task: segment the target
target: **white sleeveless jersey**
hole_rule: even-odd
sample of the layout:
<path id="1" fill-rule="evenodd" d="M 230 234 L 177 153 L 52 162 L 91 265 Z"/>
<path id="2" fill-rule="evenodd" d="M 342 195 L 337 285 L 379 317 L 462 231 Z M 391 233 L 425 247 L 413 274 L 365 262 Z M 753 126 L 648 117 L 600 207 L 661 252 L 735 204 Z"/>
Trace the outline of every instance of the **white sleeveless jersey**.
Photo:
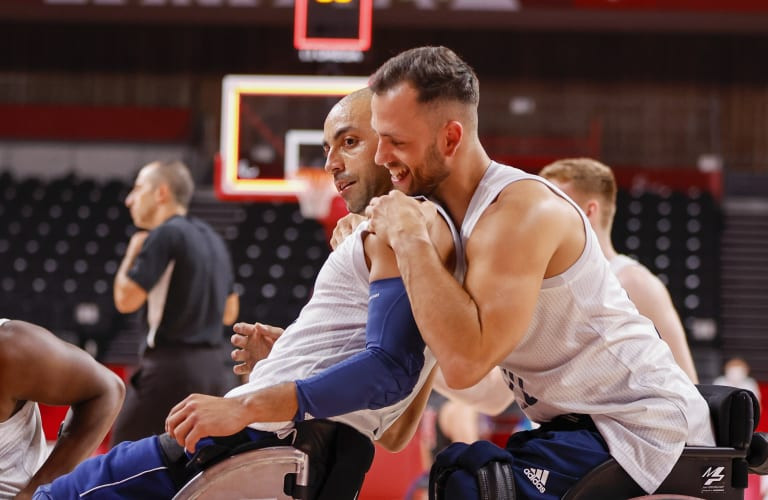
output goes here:
<path id="1" fill-rule="evenodd" d="M 238 396 L 277 384 L 307 378 L 336 364 L 365 349 L 365 332 L 368 310 L 369 286 L 369 271 L 365 261 L 362 234 L 368 225 L 365 221 L 331 253 L 318 274 L 311 298 L 301 311 L 299 316 L 276 341 L 268 357 L 255 365 L 249 377 L 249 382 L 230 391 L 226 397 Z M 391 406 L 374 410 L 362 410 L 331 418 L 333 420 L 347 424 L 372 439 L 377 439 L 402 413 L 423 385 L 435 362 L 432 352 L 425 348 L 425 364 L 416 386 L 411 395 Z M 447 221 L 452 231 L 456 253 L 457 268 L 454 273 L 457 279 L 463 279 L 465 261 L 458 233 L 443 210 L 438 206 L 439 211 Z M 276 432 L 280 435 L 294 426 L 292 422 L 275 423 L 252 423 L 251 428 Z"/>
<path id="2" fill-rule="evenodd" d="M 461 228 L 461 237 L 465 246 L 479 218 L 507 185 L 520 180 L 534 180 L 543 183 L 572 204 L 581 216 L 587 236 L 584 251 L 577 261 L 563 273 L 543 280 L 541 290 L 529 328 L 515 349 L 501 363 L 509 385 L 524 412 L 532 421 L 545 422 L 567 413 L 589 414 L 607 443 L 611 454 L 645 491 L 653 492 L 666 477 L 682 452 L 683 444 L 714 446 L 714 440 L 706 402 L 675 361 L 666 343 L 659 338 L 651 322 L 639 314 L 612 272 L 599 247 L 598 241 L 585 216 L 569 198 L 543 178 L 493 162 L 488 169 L 473 196 Z"/>
<path id="3" fill-rule="evenodd" d="M 36 403 L 32 401 L 27 401 L 22 408 L 6 420 L 0 423 L 0 498 L 13 498 L 25 486 L 47 458 L 48 450 L 39 409 Z M 10 320 L 0 319 L 0 326 Z"/>
<path id="4" fill-rule="evenodd" d="M 642 266 L 639 262 L 632 258 L 626 255 L 618 254 L 609 260 L 610 268 L 613 273 L 618 276 L 619 273 L 624 269 L 628 267 L 635 266 Z"/>

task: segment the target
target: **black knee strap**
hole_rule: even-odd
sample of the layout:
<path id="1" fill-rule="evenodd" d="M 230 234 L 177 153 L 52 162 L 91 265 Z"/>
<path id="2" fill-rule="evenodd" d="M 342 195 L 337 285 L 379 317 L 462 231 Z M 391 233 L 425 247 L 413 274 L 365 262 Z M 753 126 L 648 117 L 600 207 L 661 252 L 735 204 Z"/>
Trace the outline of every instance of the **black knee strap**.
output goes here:
<path id="1" fill-rule="evenodd" d="M 253 441 L 245 428 L 234 435 L 211 437 L 213 443 L 205 446 L 196 451 L 186 465 L 187 472 L 193 475 L 216 464 L 217 463 L 231 456 L 255 449 L 265 448 L 270 446 L 291 445 L 291 438 L 280 439 L 276 436 L 271 434 L 266 434 L 257 440 Z"/>
<path id="2" fill-rule="evenodd" d="M 174 439 L 170 437 L 167 433 L 162 433 L 158 438 L 161 458 L 164 464 L 168 468 L 169 476 L 178 490 L 182 487 L 195 475 L 186 468 L 188 458 L 183 447 L 178 444 Z"/>

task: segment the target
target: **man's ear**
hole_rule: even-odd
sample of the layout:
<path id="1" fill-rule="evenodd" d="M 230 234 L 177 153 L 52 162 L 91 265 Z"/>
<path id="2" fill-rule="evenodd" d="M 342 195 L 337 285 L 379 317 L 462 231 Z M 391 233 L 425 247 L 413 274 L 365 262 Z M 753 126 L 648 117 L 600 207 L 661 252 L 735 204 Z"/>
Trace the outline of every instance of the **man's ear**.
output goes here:
<path id="1" fill-rule="evenodd" d="M 600 205 L 598 201 L 594 199 L 589 199 L 586 204 L 584 211 L 588 218 L 593 217 L 591 216 L 596 215 L 599 213 Z"/>
<path id="2" fill-rule="evenodd" d="M 155 188 L 154 195 L 155 199 L 158 204 L 166 203 L 172 199 L 170 188 L 166 182 L 160 182 Z"/>
<path id="3" fill-rule="evenodd" d="M 443 154 L 447 157 L 451 157 L 455 155 L 463 137 L 463 125 L 458 121 L 452 120 L 447 122 L 444 128 L 444 149 Z"/>

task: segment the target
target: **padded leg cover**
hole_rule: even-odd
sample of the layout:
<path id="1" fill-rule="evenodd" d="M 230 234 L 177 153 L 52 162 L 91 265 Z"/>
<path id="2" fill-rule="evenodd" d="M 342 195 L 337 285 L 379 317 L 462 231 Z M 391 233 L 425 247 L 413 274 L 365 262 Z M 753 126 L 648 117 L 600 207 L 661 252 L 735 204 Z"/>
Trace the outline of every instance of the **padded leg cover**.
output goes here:
<path id="1" fill-rule="evenodd" d="M 479 441 L 470 445 L 463 443 L 454 443 L 438 455 L 430 472 L 429 487 L 429 500 L 515 500 L 515 489 L 512 465 L 513 457 L 506 451 L 487 441 Z"/>

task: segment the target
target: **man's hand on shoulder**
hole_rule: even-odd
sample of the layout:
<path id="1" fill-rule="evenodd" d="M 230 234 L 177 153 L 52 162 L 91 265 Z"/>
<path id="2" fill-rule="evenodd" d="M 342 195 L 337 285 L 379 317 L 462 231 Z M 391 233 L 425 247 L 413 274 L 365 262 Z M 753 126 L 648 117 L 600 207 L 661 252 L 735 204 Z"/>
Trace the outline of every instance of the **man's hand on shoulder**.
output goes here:
<path id="1" fill-rule="evenodd" d="M 372 199 L 365 212 L 370 221 L 369 226 L 369 231 L 376 234 L 392 247 L 399 256 L 401 251 L 407 253 L 413 249 L 410 245 L 415 242 L 429 242 L 429 231 L 426 218 L 420 207 L 423 203 L 396 190 L 392 190 L 389 194 Z"/>
<path id="2" fill-rule="evenodd" d="M 333 232 L 330 242 L 331 247 L 335 250 L 347 236 L 353 233 L 357 226 L 366 219 L 361 215 L 353 213 L 350 213 L 338 220 Z"/>

